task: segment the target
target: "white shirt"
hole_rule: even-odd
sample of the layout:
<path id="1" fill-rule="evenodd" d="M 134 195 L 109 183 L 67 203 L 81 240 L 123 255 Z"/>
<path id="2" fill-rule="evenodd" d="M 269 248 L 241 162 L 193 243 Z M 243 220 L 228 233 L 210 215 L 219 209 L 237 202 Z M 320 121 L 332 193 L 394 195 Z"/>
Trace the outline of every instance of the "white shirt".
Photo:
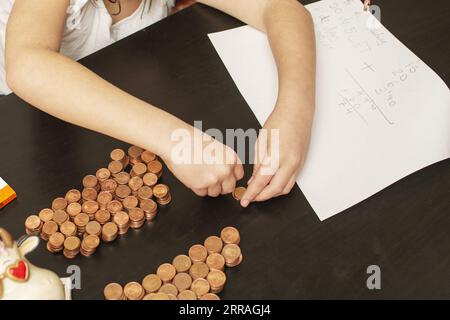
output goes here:
<path id="1" fill-rule="evenodd" d="M 102 0 L 93 1 L 87 0 L 70 0 L 70 4 L 67 10 L 67 19 L 61 42 L 60 52 L 63 54 L 76 60 L 80 59 L 158 21 L 167 16 L 174 4 L 174 0 L 143 0 L 137 10 L 128 17 L 114 24 L 112 23 L 112 19 Z M 15 0 L 0 0 L 0 94 L 8 94 L 12 91 L 7 87 L 5 79 L 5 36 L 8 19 Z"/>

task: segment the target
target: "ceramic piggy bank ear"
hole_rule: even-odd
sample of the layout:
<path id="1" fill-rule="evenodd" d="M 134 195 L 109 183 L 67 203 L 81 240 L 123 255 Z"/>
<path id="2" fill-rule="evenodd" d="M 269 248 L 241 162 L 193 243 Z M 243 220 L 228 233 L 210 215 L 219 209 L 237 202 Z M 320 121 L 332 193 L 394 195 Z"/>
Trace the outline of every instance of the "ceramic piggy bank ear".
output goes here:
<path id="1" fill-rule="evenodd" d="M 19 250 L 22 256 L 26 256 L 27 254 L 31 252 L 38 246 L 39 242 L 39 238 L 36 236 L 30 236 L 28 237 L 27 237 L 18 244 L 19 248 Z"/>
<path id="2" fill-rule="evenodd" d="M 2 241 L 5 247 L 8 248 L 12 248 L 13 246 L 13 240 L 11 235 L 5 229 L 1 228 L 0 229 L 0 241 Z"/>

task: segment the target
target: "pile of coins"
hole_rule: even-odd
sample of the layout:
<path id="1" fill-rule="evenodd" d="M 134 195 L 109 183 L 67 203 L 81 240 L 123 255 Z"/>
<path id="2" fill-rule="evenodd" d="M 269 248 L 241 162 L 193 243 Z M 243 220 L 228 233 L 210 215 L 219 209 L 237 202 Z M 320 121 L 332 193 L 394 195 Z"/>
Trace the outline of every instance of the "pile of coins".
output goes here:
<path id="1" fill-rule="evenodd" d="M 181 254 L 175 257 L 171 263 L 164 263 L 157 268 L 156 273 L 147 275 L 141 282 L 129 282 L 123 287 L 117 283 L 109 283 L 104 289 L 104 296 L 106 300 L 220 300 L 218 295 L 224 288 L 227 278 L 224 272 L 225 266 L 233 267 L 238 265 L 244 260 L 239 246 L 240 240 L 239 231 L 233 227 L 225 227 L 221 232 L 220 236 L 210 236 L 204 241 L 203 245 L 199 244 L 193 245 L 189 250 L 187 255 Z"/>
<path id="2" fill-rule="evenodd" d="M 88 175 L 83 178 L 82 183 L 83 187 L 82 191 L 75 189 L 69 190 L 64 197 L 59 197 L 53 200 L 50 208 L 42 209 L 38 215 L 30 215 L 25 222 L 25 230 L 28 235 L 39 235 L 43 240 L 48 241 L 47 248 L 52 253 L 62 252 L 66 258 L 73 259 L 80 253 L 87 257 L 95 253 L 101 242 L 112 242 L 120 235 L 126 234 L 130 228 L 135 229 L 141 228 L 144 223 L 155 219 L 158 211 L 158 205 L 168 205 L 172 199 L 168 185 L 158 183 L 162 174 L 163 168 L 162 164 L 153 153 L 142 149 L 136 146 L 130 146 L 127 153 L 121 149 L 115 149 L 110 154 L 110 161 L 107 168 L 100 168 L 95 175 Z M 113 294 L 118 290 L 112 290 Z"/>

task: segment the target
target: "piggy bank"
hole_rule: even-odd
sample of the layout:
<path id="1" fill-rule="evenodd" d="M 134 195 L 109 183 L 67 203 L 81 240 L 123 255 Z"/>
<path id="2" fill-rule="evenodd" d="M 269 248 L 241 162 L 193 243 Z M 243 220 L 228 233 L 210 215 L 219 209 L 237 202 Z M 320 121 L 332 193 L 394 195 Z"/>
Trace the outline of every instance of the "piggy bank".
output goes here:
<path id="1" fill-rule="evenodd" d="M 9 233 L 4 229 L 0 228 L 0 300 L 65 300 L 65 292 L 64 287 L 60 279 L 54 272 L 34 266 L 24 257 L 33 250 L 39 245 L 39 238 L 35 236 L 29 236 L 24 238 L 18 242 L 14 241 Z"/>

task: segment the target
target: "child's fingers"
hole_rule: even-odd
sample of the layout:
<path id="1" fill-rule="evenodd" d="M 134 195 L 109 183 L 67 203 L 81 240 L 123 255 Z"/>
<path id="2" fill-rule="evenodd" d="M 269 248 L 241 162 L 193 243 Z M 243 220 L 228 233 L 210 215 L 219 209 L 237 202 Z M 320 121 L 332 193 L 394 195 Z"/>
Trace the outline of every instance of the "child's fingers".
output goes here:
<path id="1" fill-rule="evenodd" d="M 219 184 L 217 184 L 213 186 L 208 187 L 208 196 L 213 197 L 218 197 L 221 193 L 222 191 L 221 184 L 217 183 Z"/>
<path id="2" fill-rule="evenodd" d="M 234 191 L 234 190 L 236 186 L 236 180 L 234 176 L 231 176 L 227 178 L 222 182 L 222 194 L 228 194 Z"/>
<path id="3" fill-rule="evenodd" d="M 283 194 L 283 192 L 290 181 L 291 173 L 287 170 L 280 168 L 267 186 L 255 197 L 254 201 L 265 201 L 272 198 Z"/>
<path id="4" fill-rule="evenodd" d="M 241 161 L 238 157 L 237 159 L 237 163 L 234 167 L 234 174 L 235 180 L 239 181 L 240 180 L 243 178 L 244 174 L 244 169 Z"/>
<path id="5" fill-rule="evenodd" d="M 282 193 L 282 195 L 285 195 L 290 193 L 296 182 L 296 180 L 298 175 L 296 172 L 290 179 L 288 183 L 284 189 Z"/>
<path id="6" fill-rule="evenodd" d="M 270 181 L 272 179 L 273 175 L 268 175 L 262 174 L 261 169 L 260 167 L 256 173 L 253 178 L 253 179 L 250 184 L 249 184 L 245 193 L 241 200 L 241 204 L 243 207 L 247 207 L 254 199 L 265 187 Z"/>
<path id="7" fill-rule="evenodd" d="M 192 189 L 192 190 L 197 196 L 204 197 L 207 195 L 208 195 L 208 190 L 207 188 L 199 189 L 194 189 L 196 188 Z"/>

